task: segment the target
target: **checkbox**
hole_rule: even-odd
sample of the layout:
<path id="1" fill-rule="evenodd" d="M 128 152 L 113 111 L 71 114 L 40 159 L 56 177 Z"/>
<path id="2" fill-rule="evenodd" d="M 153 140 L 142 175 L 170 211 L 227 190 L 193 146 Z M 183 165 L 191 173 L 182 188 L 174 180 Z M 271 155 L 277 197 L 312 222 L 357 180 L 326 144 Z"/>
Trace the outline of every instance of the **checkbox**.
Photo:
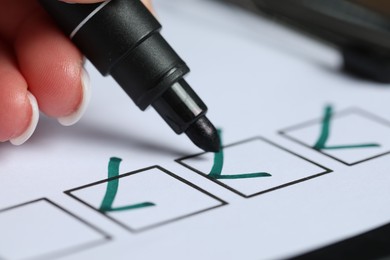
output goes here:
<path id="1" fill-rule="evenodd" d="M 216 164 L 216 157 L 214 153 L 202 153 L 189 156 L 176 160 L 180 164 L 241 196 L 248 198 L 279 189 L 326 174 L 332 171 L 298 155 L 262 137 L 257 137 L 251 139 L 228 145 L 223 148 L 223 154 L 224 160 L 220 175 L 212 174 Z"/>
<path id="2" fill-rule="evenodd" d="M 50 259 L 60 257 L 93 247 L 108 242 L 111 238 L 106 234 L 47 199 L 41 199 L 0 210 L 0 259 Z"/>
<path id="3" fill-rule="evenodd" d="M 362 110 L 354 108 L 345 110 L 334 114 L 332 107 L 327 107 L 321 118 L 300 124 L 280 131 L 281 135 L 291 140 L 317 151 L 346 165 L 351 166 L 386 155 L 390 153 L 390 123 L 383 119 Z"/>
<path id="4" fill-rule="evenodd" d="M 218 208 L 227 204 L 222 200 L 166 170 L 157 165 L 151 167 L 128 173 L 73 189 L 65 192 L 66 193 L 80 202 L 97 211 L 124 228 L 134 233 L 138 233 L 165 225 L 171 223 Z M 117 182 L 118 188 L 111 210 L 102 210 L 102 199 L 107 197 L 107 188 L 110 184 Z"/>

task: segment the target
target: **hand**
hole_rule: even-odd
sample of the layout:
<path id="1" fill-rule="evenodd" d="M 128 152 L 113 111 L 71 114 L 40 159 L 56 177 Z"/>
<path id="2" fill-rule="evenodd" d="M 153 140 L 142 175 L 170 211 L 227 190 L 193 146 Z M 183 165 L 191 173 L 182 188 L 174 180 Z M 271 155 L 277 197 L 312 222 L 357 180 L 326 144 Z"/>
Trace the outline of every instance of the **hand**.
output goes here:
<path id="1" fill-rule="evenodd" d="M 53 23 L 36 0 L 0 0 L 0 142 L 10 141 L 16 145 L 22 144 L 34 133 L 39 117 L 39 110 L 51 117 L 57 118 L 62 125 L 71 125 L 77 122 L 85 110 L 89 95 L 89 79 L 87 73 L 83 68 L 83 57 L 76 47 L 70 41 Z M 89 3 L 102 2 L 102 0 L 69 0 L 65 2 Z M 150 0 L 143 0 L 144 4 L 151 9 Z"/>

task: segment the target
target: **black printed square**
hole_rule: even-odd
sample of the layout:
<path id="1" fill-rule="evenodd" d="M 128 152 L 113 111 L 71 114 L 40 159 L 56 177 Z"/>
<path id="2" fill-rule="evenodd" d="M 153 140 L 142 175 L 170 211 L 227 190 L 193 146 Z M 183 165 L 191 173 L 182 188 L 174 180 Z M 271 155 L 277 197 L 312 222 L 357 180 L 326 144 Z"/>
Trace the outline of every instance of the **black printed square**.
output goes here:
<path id="1" fill-rule="evenodd" d="M 170 172 L 158 166 L 153 166 L 148 168 L 142 169 L 105 180 L 93 183 L 64 192 L 82 203 L 97 211 L 129 231 L 136 233 L 152 229 L 166 224 L 171 223 L 221 207 L 227 203 L 213 195 Z M 117 189 L 111 210 L 102 210 L 102 202 L 108 198 L 107 191 L 109 185 L 114 185 Z"/>
<path id="2" fill-rule="evenodd" d="M 349 166 L 351 166 L 386 155 L 390 153 L 390 123 L 383 119 L 360 109 L 348 109 L 338 113 L 334 113 L 331 107 L 327 107 L 322 117 L 280 131 L 281 135 L 289 139 L 319 152 Z"/>
<path id="3" fill-rule="evenodd" d="M 228 145 L 223 148 L 223 163 L 220 162 L 214 153 L 202 153 L 189 156 L 175 160 L 180 164 L 232 191 L 243 197 L 248 198 L 261 194 L 279 189 L 326 174 L 331 172 L 331 170 L 294 153 L 262 137 L 258 137 Z"/>
<path id="4" fill-rule="evenodd" d="M 111 239 L 107 234 L 49 200 L 44 198 L 8 208 L 0 210 L 0 259 L 50 259 L 81 251 L 107 242 Z"/>

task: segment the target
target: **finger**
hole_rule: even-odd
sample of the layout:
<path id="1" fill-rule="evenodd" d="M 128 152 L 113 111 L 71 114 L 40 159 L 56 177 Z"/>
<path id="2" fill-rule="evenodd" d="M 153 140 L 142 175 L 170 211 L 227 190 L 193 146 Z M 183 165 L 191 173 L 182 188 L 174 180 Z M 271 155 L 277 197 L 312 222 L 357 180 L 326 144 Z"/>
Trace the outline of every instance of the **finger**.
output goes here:
<path id="1" fill-rule="evenodd" d="M 70 40 L 59 31 L 42 11 L 38 13 L 25 22 L 20 28 L 20 32 L 15 41 L 14 47 L 21 71 L 28 83 L 29 89 L 37 99 L 40 108 L 46 115 L 62 119 L 67 117 L 75 122 L 68 122 L 67 125 L 76 123 L 85 109 L 85 104 L 88 100 L 89 95 L 88 86 L 88 78 L 85 71 L 82 68 L 83 59 L 80 53 Z"/>
<path id="2" fill-rule="evenodd" d="M 38 120 L 39 113 L 33 97 L 27 92 L 27 84 L 24 78 L 20 73 L 16 64 L 15 60 L 10 51 L 4 44 L 0 43 L 0 141 L 2 142 L 10 140 L 14 140 L 14 144 L 20 144 L 26 141 L 34 131 Z"/>
<path id="3" fill-rule="evenodd" d="M 35 12 L 36 9 L 40 8 L 38 1 L 28 0 L 0 0 L 0 34 L 7 40 L 12 41 L 15 37 L 15 36 L 18 31 L 19 26 L 23 21 L 25 19 Z"/>

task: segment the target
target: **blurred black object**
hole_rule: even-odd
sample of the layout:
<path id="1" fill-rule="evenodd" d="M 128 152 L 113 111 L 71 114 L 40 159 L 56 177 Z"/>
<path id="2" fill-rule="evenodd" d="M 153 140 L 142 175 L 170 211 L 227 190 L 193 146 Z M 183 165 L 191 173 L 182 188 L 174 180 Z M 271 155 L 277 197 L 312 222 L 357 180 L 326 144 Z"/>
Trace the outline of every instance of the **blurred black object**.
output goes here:
<path id="1" fill-rule="evenodd" d="M 342 52 L 344 59 L 344 69 L 359 76 L 380 82 L 386 83 L 390 83 L 390 0 L 343 0 L 225 0 L 261 14 L 270 16 L 334 45 Z"/>

